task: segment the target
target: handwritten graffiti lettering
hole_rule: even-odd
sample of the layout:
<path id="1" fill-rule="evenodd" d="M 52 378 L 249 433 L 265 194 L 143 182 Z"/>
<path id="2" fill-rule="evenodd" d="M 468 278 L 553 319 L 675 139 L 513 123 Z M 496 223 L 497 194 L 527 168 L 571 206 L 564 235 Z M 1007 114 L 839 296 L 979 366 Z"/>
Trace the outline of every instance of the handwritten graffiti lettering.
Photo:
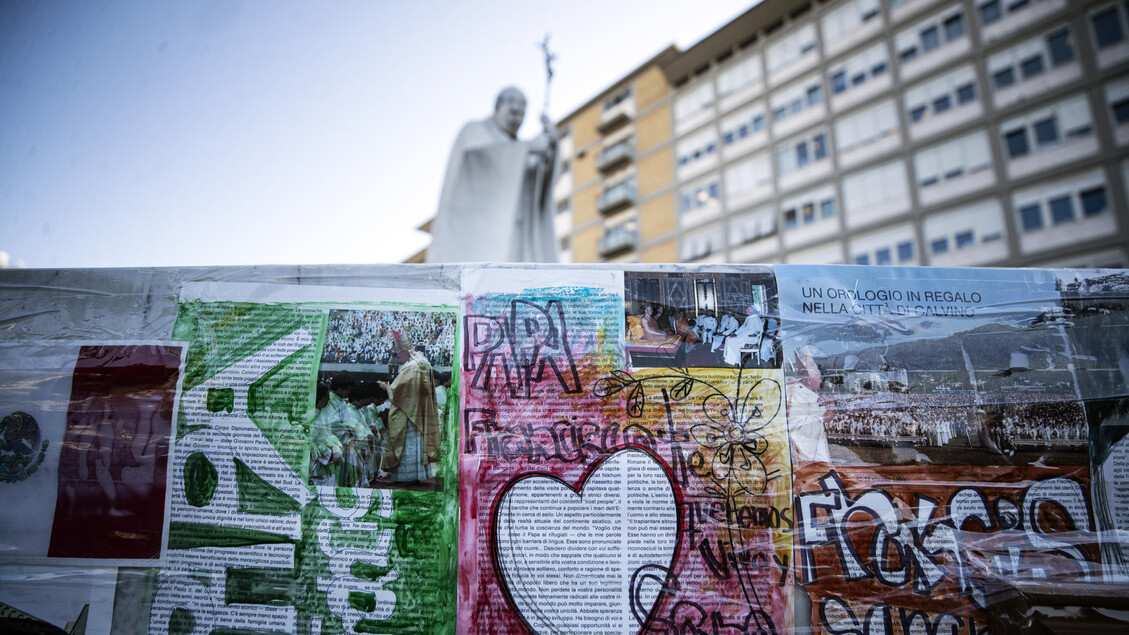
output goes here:
<path id="1" fill-rule="evenodd" d="M 563 420 L 544 423 L 518 423 L 504 426 L 499 423 L 493 410 L 469 409 L 465 412 L 467 444 L 471 451 L 480 453 L 486 457 L 510 460 L 522 458 L 532 463 L 543 463 L 554 461 L 577 464 L 588 462 L 625 445 L 641 446 L 654 451 L 656 443 L 652 432 L 643 426 L 633 425 L 624 426 L 615 422 L 603 424 Z"/>
<path id="2" fill-rule="evenodd" d="M 763 609 L 749 607 L 741 616 L 732 616 L 719 609 L 708 610 L 699 603 L 688 600 L 681 600 L 671 604 L 669 610 L 653 617 L 647 632 L 671 635 L 751 635 L 755 634 L 774 635 L 778 631 L 773 625 L 770 617 Z"/>
<path id="3" fill-rule="evenodd" d="M 946 503 L 915 493 L 911 517 L 888 492 L 872 488 L 851 499 L 838 473 L 829 472 L 819 479 L 820 490 L 798 494 L 796 500 L 798 570 L 805 585 L 818 584 L 820 571 L 815 554 L 833 545 L 836 560 L 846 580 L 874 579 L 888 587 L 911 585 L 913 593 L 925 595 L 949 575 L 955 574 L 958 591 L 984 609 L 985 595 L 977 580 L 989 573 L 999 576 L 1053 577 L 1056 565 L 1047 562 L 1047 553 L 1073 563 L 1083 580 L 1090 576 L 1089 558 L 1083 547 L 1090 525 L 1084 488 L 1072 478 L 1058 477 L 1035 482 L 1026 489 L 1018 503 L 1000 495 L 993 505 L 981 487 L 964 487 L 954 492 Z M 999 536 L 993 540 L 983 538 L 989 535 Z"/>
<path id="4" fill-rule="evenodd" d="M 729 500 L 697 500 L 682 502 L 680 514 L 685 520 L 685 530 L 692 542 L 696 543 L 700 534 L 704 533 L 706 526 L 718 523 L 724 523 L 740 529 L 768 528 L 775 529 L 793 529 L 793 521 L 790 508 L 780 509 L 771 505 L 735 504 Z"/>
<path id="5" fill-rule="evenodd" d="M 820 619 L 825 632 L 835 635 L 907 635 L 920 633 L 926 635 L 975 635 L 984 632 L 984 627 L 950 612 L 942 612 L 931 615 L 922 610 L 895 609 L 881 602 L 867 607 L 860 605 L 854 606 L 840 598 L 832 596 L 820 601 L 819 609 Z"/>
<path id="6" fill-rule="evenodd" d="M 563 305 L 559 300 L 551 300 L 543 306 L 523 300 L 513 300 L 509 312 L 497 317 L 476 315 L 469 315 L 464 318 L 464 370 L 471 374 L 470 389 L 491 392 L 495 382 L 503 383 L 510 397 L 530 399 L 534 384 L 545 380 L 550 372 L 566 393 L 581 393 L 580 379 L 569 343 Z"/>

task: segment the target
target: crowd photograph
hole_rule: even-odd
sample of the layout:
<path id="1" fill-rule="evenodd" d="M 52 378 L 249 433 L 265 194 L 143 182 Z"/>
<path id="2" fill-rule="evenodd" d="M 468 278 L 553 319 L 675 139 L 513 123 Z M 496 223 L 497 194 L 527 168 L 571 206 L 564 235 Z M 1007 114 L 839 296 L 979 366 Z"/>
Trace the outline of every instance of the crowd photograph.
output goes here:
<path id="1" fill-rule="evenodd" d="M 866 373 L 827 368 L 829 359 L 822 359 L 825 368 L 809 373 L 821 378 L 817 393 L 832 463 L 916 464 L 921 463 L 984 465 L 1042 463 L 1069 465 L 1085 460 L 1087 449 L 1087 424 L 1083 405 L 1075 392 L 1049 382 L 1038 390 L 1005 389 L 985 383 L 966 384 L 962 390 L 930 391 L 929 386 L 917 381 L 899 382 L 892 378 L 907 377 L 905 372 Z M 854 374 L 867 374 L 867 381 L 851 380 Z M 888 382 L 874 381 L 875 376 L 891 378 Z"/>
<path id="2" fill-rule="evenodd" d="M 322 363 L 355 364 L 378 364 L 396 365 L 395 344 L 397 334 L 406 335 L 418 346 L 422 346 L 429 360 L 436 366 L 451 368 L 455 339 L 456 321 L 453 313 L 412 311 L 373 311 L 335 310 L 330 312 L 330 321 L 322 357 Z"/>

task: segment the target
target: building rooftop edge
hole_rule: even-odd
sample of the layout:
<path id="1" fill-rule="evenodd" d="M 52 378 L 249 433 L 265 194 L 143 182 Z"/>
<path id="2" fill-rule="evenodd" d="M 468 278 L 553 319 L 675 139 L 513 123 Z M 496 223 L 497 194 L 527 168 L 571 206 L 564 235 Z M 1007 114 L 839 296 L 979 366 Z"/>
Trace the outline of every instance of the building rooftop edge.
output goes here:
<path id="1" fill-rule="evenodd" d="M 797 3 L 786 0 L 763 0 L 703 38 L 676 57 L 668 60 L 660 65 L 669 82 L 674 86 L 693 75 L 704 65 L 720 55 L 733 51 L 738 45 L 753 35 L 759 35 L 763 28 L 798 12 L 807 12 L 814 2 Z"/>
<path id="2" fill-rule="evenodd" d="M 683 52 L 675 45 L 671 44 L 661 51 L 612 83 L 585 102 L 564 116 L 557 120 L 557 125 L 561 126 L 606 97 L 625 83 L 633 79 L 647 69 L 655 65 L 660 67 L 671 58 L 675 58 Z"/>

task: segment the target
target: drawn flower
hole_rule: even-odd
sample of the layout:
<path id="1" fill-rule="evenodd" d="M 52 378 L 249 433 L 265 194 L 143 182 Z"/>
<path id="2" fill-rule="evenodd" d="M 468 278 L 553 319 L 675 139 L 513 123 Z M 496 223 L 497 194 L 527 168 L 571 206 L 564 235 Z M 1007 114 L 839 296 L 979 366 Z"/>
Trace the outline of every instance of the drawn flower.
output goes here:
<path id="1" fill-rule="evenodd" d="M 690 434 L 700 447 L 699 451 L 710 467 L 710 475 L 721 489 L 707 485 L 707 490 L 718 495 L 743 492 L 752 496 L 765 493 L 769 478 L 762 457 L 768 448 L 768 442 L 761 433 L 779 410 L 778 405 L 769 417 L 765 418 L 765 404 L 755 396 L 757 386 L 753 386 L 735 403 L 721 395 L 713 395 L 703 403 L 703 411 L 708 421 L 690 427 Z"/>

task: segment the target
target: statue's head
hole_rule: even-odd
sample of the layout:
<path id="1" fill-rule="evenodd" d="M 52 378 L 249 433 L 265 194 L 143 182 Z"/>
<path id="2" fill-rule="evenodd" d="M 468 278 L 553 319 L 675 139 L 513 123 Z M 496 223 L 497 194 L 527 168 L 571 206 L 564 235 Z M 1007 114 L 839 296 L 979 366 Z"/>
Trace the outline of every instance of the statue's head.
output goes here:
<path id="1" fill-rule="evenodd" d="M 517 133 L 524 119 L 527 101 L 521 90 L 512 86 L 503 89 L 496 98 L 494 119 L 498 126 L 510 136 L 516 138 Z"/>

